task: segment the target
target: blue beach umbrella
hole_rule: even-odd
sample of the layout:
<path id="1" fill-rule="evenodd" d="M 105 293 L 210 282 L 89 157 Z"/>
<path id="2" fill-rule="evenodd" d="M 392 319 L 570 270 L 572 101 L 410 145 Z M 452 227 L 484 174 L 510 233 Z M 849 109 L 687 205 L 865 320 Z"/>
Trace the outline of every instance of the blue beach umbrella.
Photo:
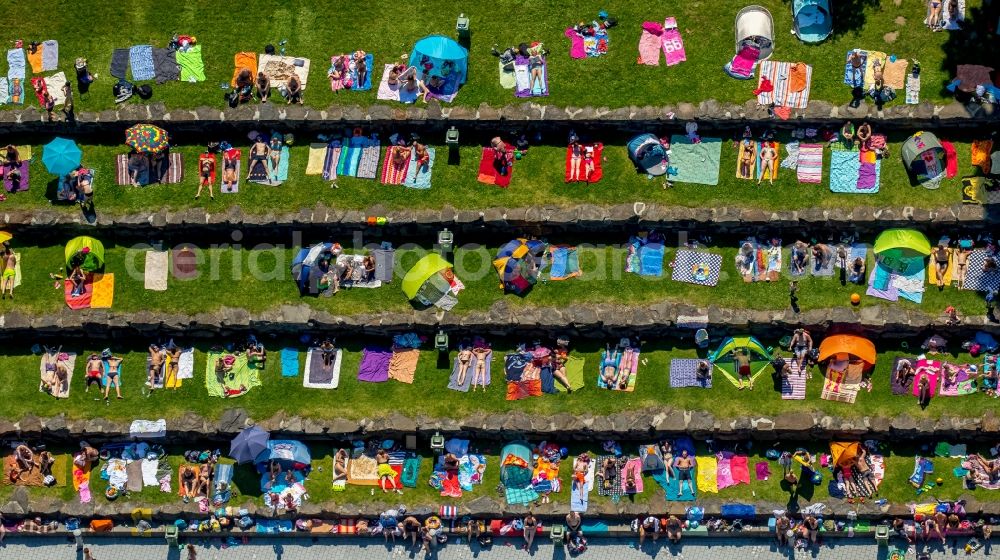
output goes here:
<path id="1" fill-rule="evenodd" d="M 241 464 L 253 461 L 260 453 L 266 449 L 270 436 L 268 432 L 256 426 L 252 426 L 241 431 L 231 442 L 230 457 Z"/>
<path id="2" fill-rule="evenodd" d="M 65 175 L 78 168 L 80 165 L 82 153 L 80 149 L 73 140 L 58 137 L 43 147 L 43 152 L 42 161 L 48 171 L 53 174 L 61 176 Z"/>

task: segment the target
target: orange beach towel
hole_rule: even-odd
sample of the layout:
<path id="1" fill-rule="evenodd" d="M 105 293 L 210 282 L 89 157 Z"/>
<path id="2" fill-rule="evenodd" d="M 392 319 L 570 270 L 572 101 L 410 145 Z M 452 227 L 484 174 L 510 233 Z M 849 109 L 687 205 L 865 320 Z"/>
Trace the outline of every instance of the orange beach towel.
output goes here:
<path id="1" fill-rule="evenodd" d="M 253 77 L 256 78 L 257 70 L 257 56 L 255 52 L 244 52 L 237 52 L 234 58 L 234 73 L 230 84 L 232 87 L 236 87 L 236 80 L 241 70 L 245 68 L 250 70 Z"/>

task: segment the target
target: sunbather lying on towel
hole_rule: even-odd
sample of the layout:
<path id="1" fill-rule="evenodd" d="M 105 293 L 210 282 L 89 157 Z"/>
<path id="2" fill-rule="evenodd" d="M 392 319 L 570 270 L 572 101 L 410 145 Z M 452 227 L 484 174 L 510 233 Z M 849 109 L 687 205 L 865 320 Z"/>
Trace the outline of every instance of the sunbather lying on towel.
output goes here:
<path id="1" fill-rule="evenodd" d="M 122 358 L 114 356 L 108 348 L 101 353 L 102 365 L 105 371 L 105 375 L 107 380 L 104 389 L 104 399 L 107 406 L 109 403 L 109 397 L 112 386 L 116 389 L 116 398 L 122 400 L 120 381 L 121 383 L 120 370 Z"/>
<path id="2" fill-rule="evenodd" d="M 804 274 L 808 259 L 809 247 L 805 242 L 798 240 L 793 246 L 791 251 L 792 253 L 792 273 L 795 275 L 799 275 Z"/>
<path id="3" fill-rule="evenodd" d="M 259 167 L 263 168 L 263 173 L 267 176 L 267 161 L 270 150 L 262 135 L 258 135 L 250 149 L 250 161 L 247 172 L 246 180 L 249 180 L 255 169 Z"/>
<path id="4" fill-rule="evenodd" d="M 147 380 L 146 385 L 151 391 L 157 383 L 157 379 L 163 372 L 163 367 L 166 357 L 166 351 L 157 344 L 153 343 L 148 347 L 149 359 L 149 363 Z"/>
<path id="5" fill-rule="evenodd" d="M 608 389 L 616 389 L 618 384 L 618 366 L 621 355 L 620 348 L 616 347 L 613 352 L 608 344 L 605 353 L 605 358 L 602 364 L 601 375 L 602 381 Z"/>
<path id="6" fill-rule="evenodd" d="M 916 372 L 914 367 L 910 361 L 905 359 L 900 361 L 894 374 L 895 376 L 895 382 L 899 385 L 904 387 L 908 385 L 915 376 Z"/>
<path id="7" fill-rule="evenodd" d="M 674 461 L 673 467 L 676 471 L 678 480 L 678 497 L 682 496 L 685 483 L 686 483 L 690 492 L 694 493 L 692 474 L 694 463 L 693 459 L 688 454 L 687 449 L 682 449 L 680 455 Z"/>
<path id="8" fill-rule="evenodd" d="M 597 475 L 602 488 L 608 491 L 612 486 L 617 473 L 617 462 L 614 457 L 608 456 L 603 462 Z"/>
<path id="9" fill-rule="evenodd" d="M 62 389 L 67 381 L 69 373 L 67 366 L 64 360 L 68 360 L 68 355 L 63 352 L 59 355 L 62 359 L 56 363 L 53 370 L 46 370 L 46 372 L 42 377 L 43 389 L 50 394 L 57 397 L 62 393 Z"/>

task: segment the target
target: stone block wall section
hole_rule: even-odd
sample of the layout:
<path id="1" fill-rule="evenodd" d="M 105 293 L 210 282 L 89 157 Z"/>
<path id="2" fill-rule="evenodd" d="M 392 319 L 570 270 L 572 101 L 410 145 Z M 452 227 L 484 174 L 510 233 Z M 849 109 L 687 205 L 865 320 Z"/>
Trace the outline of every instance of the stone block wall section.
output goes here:
<path id="1" fill-rule="evenodd" d="M 927 102 L 916 105 L 893 104 L 880 114 L 869 104 L 854 109 L 846 105 L 837 106 L 825 101 L 812 101 L 806 109 L 794 111 L 791 119 L 784 121 L 769 119 L 766 110 L 753 99 L 741 105 L 707 100 L 701 102 L 662 106 L 632 106 L 613 109 L 605 107 L 559 107 L 528 102 L 497 107 L 483 103 L 477 108 L 462 106 L 443 106 L 435 101 L 425 104 L 408 106 L 377 104 L 369 106 L 335 105 L 324 109 L 305 106 L 283 106 L 272 104 L 250 104 L 234 109 L 218 107 L 201 107 L 194 109 L 170 109 L 160 102 L 148 104 L 131 103 L 99 112 L 79 112 L 75 126 L 81 133 L 118 130 L 138 121 L 160 123 L 169 126 L 170 132 L 203 132 L 207 126 L 225 124 L 226 129 L 255 127 L 262 124 L 287 126 L 304 132 L 328 130 L 332 124 L 390 126 L 401 124 L 426 127 L 431 130 L 456 124 L 475 131 L 479 122 L 483 130 L 494 131 L 498 121 L 509 123 L 543 123 L 547 126 L 569 125 L 613 128 L 625 130 L 696 119 L 709 130 L 715 127 L 730 128 L 751 121 L 766 121 L 779 128 L 790 128 L 804 124 L 839 124 L 845 119 L 871 119 L 884 129 L 914 130 L 941 127 L 971 129 L 1000 123 L 1000 115 L 989 106 L 967 105 L 955 102 L 940 107 Z M 36 107 L 28 107 L 22 110 L 0 111 L 0 133 L 50 132 L 52 127 Z"/>
<path id="2" fill-rule="evenodd" d="M 944 314 L 885 306 L 870 306 L 854 309 L 846 307 L 807 310 L 797 314 L 789 310 L 765 310 L 733 309 L 710 306 L 701 308 L 681 303 L 665 302 L 639 307 L 610 304 L 578 305 L 563 307 L 512 306 L 502 300 L 493 304 L 490 309 L 457 315 L 447 314 L 440 320 L 433 310 L 335 315 L 305 304 L 286 304 L 267 311 L 251 313 L 245 309 L 225 308 L 195 315 L 187 315 L 142 311 L 127 313 L 104 310 L 67 310 L 40 315 L 13 310 L 0 316 L 0 340 L 46 340 L 57 337 L 78 336 L 92 339 L 179 336 L 197 339 L 213 339 L 252 331 L 260 334 L 296 336 L 306 332 L 388 337 L 403 331 L 414 330 L 431 333 L 443 329 L 456 335 L 482 334 L 494 336 L 553 336 L 564 333 L 577 338 L 608 340 L 631 335 L 651 337 L 690 337 L 694 331 L 688 326 L 693 322 L 704 322 L 718 337 L 730 332 L 777 338 L 796 328 L 805 327 L 817 332 L 852 332 L 882 339 L 904 339 L 946 327 Z M 997 332 L 1000 325 L 989 322 L 985 316 L 963 316 L 959 325 L 948 327 L 949 336 L 958 339 L 971 336 L 978 330 Z"/>
<path id="3" fill-rule="evenodd" d="M 438 209 L 411 209 L 389 210 L 379 205 L 363 210 L 343 210 L 318 203 L 313 207 L 286 213 L 246 213 L 238 204 L 216 214 L 199 207 L 182 210 L 152 209 L 149 213 L 121 215 L 99 212 L 96 227 L 122 237 L 136 236 L 144 239 L 153 232 L 180 237 L 212 232 L 227 234 L 234 228 L 263 233 L 279 233 L 316 228 L 333 235 L 349 234 L 365 226 L 366 216 L 387 216 L 390 223 L 378 230 L 389 235 L 416 236 L 434 236 L 442 226 L 458 233 L 482 233 L 486 231 L 517 231 L 537 234 L 611 232 L 621 233 L 624 227 L 655 227 L 665 232 L 692 229 L 709 229 L 717 235 L 746 234 L 749 228 L 765 227 L 772 231 L 827 228 L 842 232 L 848 230 L 872 238 L 886 228 L 901 227 L 978 230 L 995 220 L 992 208 L 980 205 L 956 204 L 939 208 L 858 206 L 853 208 L 813 208 L 774 211 L 734 206 L 695 208 L 638 202 L 608 206 L 585 204 L 566 206 L 545 205 L 513 208 L 491 207 L 480 210 L 461 210 L 448 206 Z M 47 208 L 28 210 L 10 210 L 0 214 L 0 225 L 17 228 L 32 239 L 64 238 L 67 229 L 93 234 L 95 226 L 86 222 L 79 213 Z"/>

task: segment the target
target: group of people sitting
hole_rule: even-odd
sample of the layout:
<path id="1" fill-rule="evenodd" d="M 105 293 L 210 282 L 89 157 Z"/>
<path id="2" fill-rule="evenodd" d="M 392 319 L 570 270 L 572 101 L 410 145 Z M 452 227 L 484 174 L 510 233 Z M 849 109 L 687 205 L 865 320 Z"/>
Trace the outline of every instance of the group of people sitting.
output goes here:
<path id="1" fill-rule="evenodd" d="M 884 75 L 885 65 L 878 59 L 866 60 L 872 67 L 873 82 L 866 90 L 864 86 L 864 82 L 866 58 L 860 50 L 856 49 L 849 56 L 848 62 L 851 68 L 852 101 L 848 104 L 853 108 L 858 108 L 866 97 L 870 97 L 876 105 L 877 110 L 881 111 L 884 105 L 897 97 L 894 89 L 885 83 Z M 915 66 L 914 72 L 919 74 L 919 66 Z"/>
<path id="2" fill-rule="evenodd" d="M 813 270 L 817 271 L 825 269 L 833 263 L 840 268 L 842 275 L 842 282 L 848 282 L 860 285 L 866 283 L 866 261 L 864 257 L 860 256 L 851 257 L 850 251 L 847 245 L 842 243 L 832 247 L 828 243 L 818 242 L 811 245 L 801 240 L 797 240 L 791 247 L 791 273 L 796 276 L 808 274 L 809 270 L 809 262 L 811 257 Z"/>
<path id="3" fill-rule="evenodd" d="M 338 243 L 334 243 L 331 249 L 322 253 L 317 260 L 317 270 L 321 271 L 323 275 L 319 278 L 318 287 L 320 292 L 331 290 L 333 294 L 338 292 L 342 284 L 346 281 L 368 282 L 374 279 L 376 267 L 375 257 L 371 254 L 363 256 L 360 264 L 351 258 L 340 258 L 343 253 L 343 247 Z"/>
<path id="4" fill-rule="evenodd" d="M 215 455 L 210 453 L 206 461 L 199 466 L 187 464 L 181 466 L 179 471 L 180 483 L 184 503 L 188 503 L 192 497 L 196 498 L 201 497 L 208 497 L 212 486 L 212 480 L 214 475 L 217 459 Z"/>
<path id="5" fill-rule="evenodd" d="M 167 174 L 169 166 L 169 150 L 163 150 L 153 153 L 146 153 L 133 150 L 128 155 L 127 162 L 129 183 L 133 186 L 143 186 L 149 184 L 162 182 Z"/>
<path id="6" fill-rule="evenodd" d="M 361 49 L 349 54 L 332 57 L 330 68 L 327 73 L 334 91 L 342 89 L 335 84 L 340 84 L 343 88 L 350 89 L 363 87 L 368 82 L 370 70 L 367 64 L 367 53 Z"/>
<path id="7" fill-rule="evenodd" d="M 418 69 L 412 66 L 408 67 L 405 63 L 400 62 L 389 68 L 386 83 L 392 89 L 399 89 L 408 95 L 426 102 L 431 98 L 444 95 L 448 83 L 446 78 L 439 74 L 429 75 L 429 68 L 425 68 L 418 78 Z M 447 72 L 450 66 L 453 70 L 453 63 L 445 60 L 443 71 Z"/>
<path id="8" fill-rule="evenodd" d="M 562 384 L 570 394 L 573 390 L 566 374 L 566 366 L 569 356 L 569 343 L 567 339 L 559 338 L 552 350 L 542 344 L 536 340 L 529 351 L 526 347 L 523 351 L 529 358 L 522 374 L 522 381 L 540 380 L 543 368 L 549 368 L 554 380 Z"/>
<path id="9" fill-rule="evenodd" d="M 268 102 L 272 95 L 272 90 L 270 77 L 262 71 L 258 71 L 256 77 L 250 69 L 242 68 L 236 78 L 234 91 L 227 95 L 227 100 L 230 106 L 234 108 L 241 104 L 250 102 L 256 97 L 262 103 Z M 286 83 L 279 88 L 279 94 L 285 99 L 287 104 L 303 104 L 303 83 L 296 73 L 292 73 Z"/>
<path id="10" fill-rule="evenodd" d="M 654 544 L 658 539 L 660 534 L 664 534 L 674 545 L 680 542 L 684 524 L 676 515 L 670 515 L 665 518 L 658 518 L 651 515 L 647 515 L 634 520 L 631 525 L 632 531 L 638 534 L 639 539 L 638 546 L 641 549 L 645 542 L 646 537 L 650 535 Z"/>
<path id="11" fill-rule="evenodd" d="M 6 475 L 10 484 L 16 484 L 18 480 L 30 473 L 38 471 L 46 485 L 50 486 L 56 483 L 52 470 L 55 459 L 49 451 L 45 450 L 37 451 L 22 443 L 16 446 L 14 453 L 14 465 Z"/>
<path id="12" fill-rule="evenodd" d="M 64 392 L 69 381 L 69 376 L 70 368 L 68 363 L 69 359 L 69 354 L 62 351 L 61 346 L 56 348 L 45 346 L 42 358 L 41 389 L 45 392 L 57 397 Z"/>

